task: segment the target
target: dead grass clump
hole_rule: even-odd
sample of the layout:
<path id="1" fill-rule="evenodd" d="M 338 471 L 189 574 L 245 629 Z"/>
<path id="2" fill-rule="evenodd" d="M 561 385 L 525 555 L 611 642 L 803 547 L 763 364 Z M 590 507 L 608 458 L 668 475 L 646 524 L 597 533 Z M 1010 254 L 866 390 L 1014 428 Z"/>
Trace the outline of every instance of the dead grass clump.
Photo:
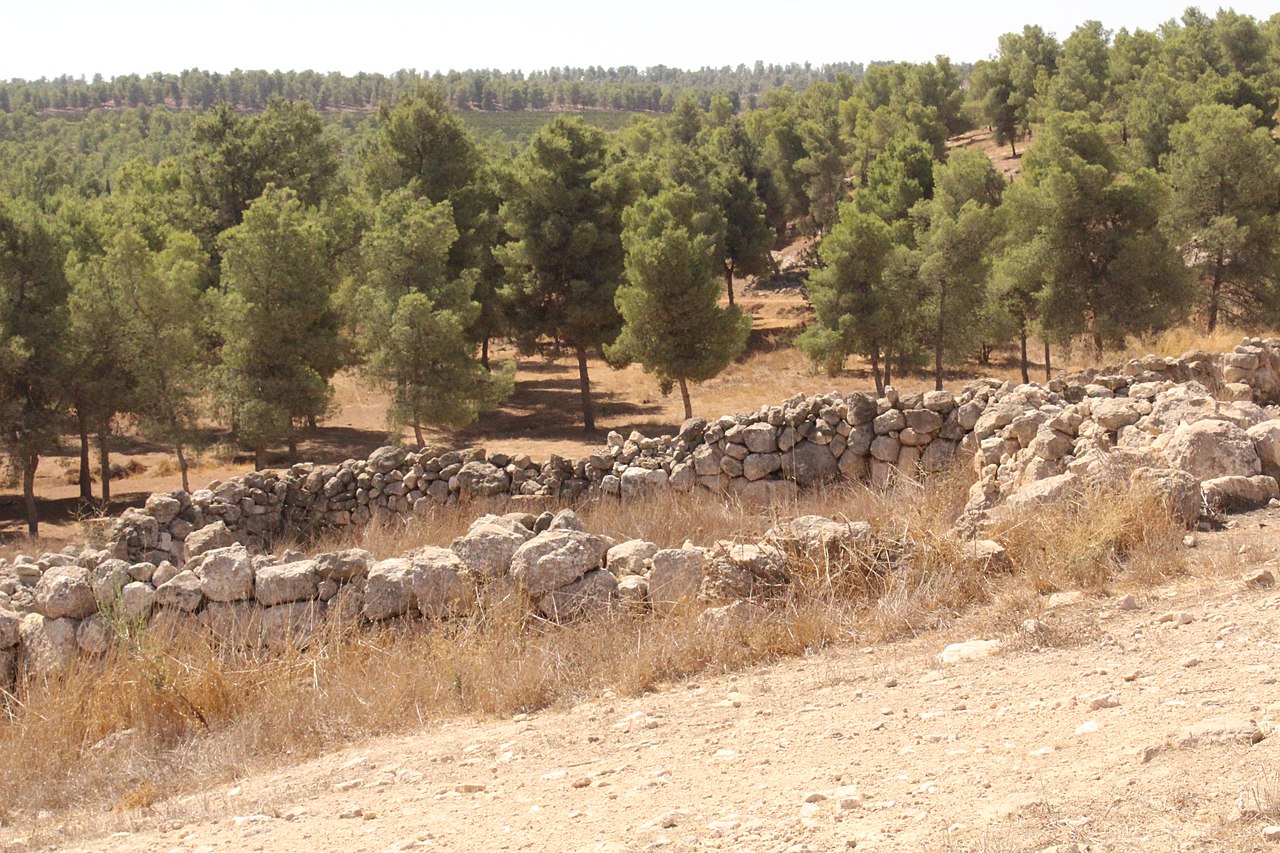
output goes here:
<path id="1" fill-rule="evenodd" d="M 993 531 L 993 537 L 1005 543 L 1017 572 L 1041 594 L 1072 588 L 1103 593 L 1113 582 L 1125 587 L 1140 588 L 1153 586 L 1186 572 L 1185 556 L 1181 541 L 1185 531 L 1172 517 L 1158 496 L 1140 488 L 1122 491 L 1091 490 L 1072 501 L 1064 501 L 1039 508 L 1036 512 L 1000 522 Z"/>
<path id="2" fill-rule="evenodd" d="M 1264 775 L 1247 789 L 1241 792 L 1236 801 L 1236 811 L 1241 820 L 1273 824 L 1280 822 L 1280 774 L 1271 772 Z"/>

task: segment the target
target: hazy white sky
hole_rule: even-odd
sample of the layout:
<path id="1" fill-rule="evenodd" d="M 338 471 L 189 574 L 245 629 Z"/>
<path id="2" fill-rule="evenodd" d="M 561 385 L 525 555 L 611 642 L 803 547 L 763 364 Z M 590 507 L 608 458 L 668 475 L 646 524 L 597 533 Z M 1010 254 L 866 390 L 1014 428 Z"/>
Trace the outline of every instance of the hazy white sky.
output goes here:
<path id="1" fill-rule="evenodd" d="M 1154 0 L 1078 0 L 1071 2 L 1000 4 L 938 0 L 770 2 L 759 0 L 647 0 L 637 3 L 536 0 L 308 0 L 164 0 L 8 0 L 4 16 L 7 37 L 0 53 L 0 78 L 180 71 L 193 66 L 216 71 L 251 68 L 389 72 L 401 68 L 440 70 L 486 67 L 531 70 L 557 65 L 646 66 L 661 64 L 686 68 L 755 62 L 926 60 L 941 52 L 958 61 L 979 59 L 993 52 L 998 34 L 1034 22 L 1063 38 L 1084 19 L 1099 19 L 1110 29 L 1150 27 L 1181 14 L 1184 3 Z M 1264 20 L 1276 11 L 1275 0 L 1239 0 L 1230 7 Z M 1201 6 L 1212 14 L 1217 5 Z"/>

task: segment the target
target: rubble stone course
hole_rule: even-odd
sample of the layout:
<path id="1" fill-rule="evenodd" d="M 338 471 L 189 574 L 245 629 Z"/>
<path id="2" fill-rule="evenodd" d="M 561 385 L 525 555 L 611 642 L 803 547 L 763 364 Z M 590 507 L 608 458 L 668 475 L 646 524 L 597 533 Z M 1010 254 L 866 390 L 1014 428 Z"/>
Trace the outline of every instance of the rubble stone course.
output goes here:
<path id="1" fill-rule="evenodd" d="M 749 414 L 687 420 L 673 436 L 608 435 L 606 446 L 576 461 L 555 455 L 545 462 L 475 449 L 446 451 L 381 447 L 366 459 L 251 473 L 195 491 L 152 495 L 143 507 L 86 524 L 87 547 L 0 563 L 0 652 L 17 660 L 0 670 L 20 676 L 57 670 L 72 653 L 98 654 L 111 643 L 113 620 L 186 619 L 268 645 L 304 642 L 327 619 L 356 624 L 400 618 L 455 619 L 498 594 L 521 596 L 531 611 L 559 620 L 585 617 L 617 607 L 648 607 L 659 613 L 766 599 L 789 585 L 788 561 L 798 556 L 823 566 L 838 565 L 846 550 L 871 546 L 869 525 L 810 516 L 782 522 L 762 541 L 664 549 L 648 542 L 616 542 L 586 530 L 572 510 L 539 513 L 549 500 L 625 500 L 653 492 L 706 490 L 757 503 L 785 503 L 800 489 L 855 478 L 882 488 L 901 476 L 916 479 L 969 459 L 977 476 L 955 533 L 966 541 L 985 541 L 993 521 L 1100 486 L 1151 488 L 1190 526 L 1207 514 L 1250 509 L 1280 497 L 1280 340 L 1245 339 L 1232 353 L 1138 358 L 1117 369 L 1056 378 L 1044 385 L 980 380 L 955 392 L 800 395 Z M 360 549 L 315 555 L 268 555 L 277 538 L 316 535 L 374 523 L 409 522 L 438 505 L 497 495 L 531 511 L 479 517 L 452 545 L 379 561 Z M 984 564 L 997 562 L 998 542 L 976 547 Z"/>

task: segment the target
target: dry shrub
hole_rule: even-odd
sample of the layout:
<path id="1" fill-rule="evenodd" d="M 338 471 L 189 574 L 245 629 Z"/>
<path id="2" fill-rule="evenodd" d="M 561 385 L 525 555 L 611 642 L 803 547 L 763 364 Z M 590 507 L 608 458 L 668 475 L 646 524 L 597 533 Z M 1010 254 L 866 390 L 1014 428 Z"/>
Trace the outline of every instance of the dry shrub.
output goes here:
<path id="1" fill-rule="evenodd" d="M 1241 792 L 1236 801 L 1237 813 L 1241 820 L 1272 824 L 1280 821 L 1280 775 L 1273 771 L 1263 775 L 1247 789 Z"/>
<path id="2" fill-rule="evenodd" d="M 1136 588 L 1156 585 L 1186 571 L 1185 553 L 1181 543 L 1185 530 L 1175 522 L 1159 498 L 1145 489 L 1089 490 L 1075 500 L 1057 502 L 1018 518 L 1003 521 L 993 530 L 993 537 L 1005 543 L 1017 571 L 1041 593 L 1073 588 L 1102 592 L 1113 582 Z"/>
<path id="3" fill-rule="evenodd" d="M 166 477 L 175 475 L 181 472 L 176 460 L 170 456 L 165 456 L 151 466 L 148 472 L 150 476 L 157 477 Z"/>
<path id="4" fill-rule="evenodd" d="M 140 460 L 132 458 L 123 463 L 111 463 L 109 471 L 110 479 L 115 480 L 124 479 L 142 474 L 147 470 L 146 467 Z"/>

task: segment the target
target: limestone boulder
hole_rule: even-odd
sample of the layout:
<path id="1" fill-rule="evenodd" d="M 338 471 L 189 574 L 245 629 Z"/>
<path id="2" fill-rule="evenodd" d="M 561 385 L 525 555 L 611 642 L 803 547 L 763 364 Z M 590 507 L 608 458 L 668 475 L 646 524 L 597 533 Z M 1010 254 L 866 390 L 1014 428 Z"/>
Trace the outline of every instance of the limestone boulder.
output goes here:
<path id="1" fill-rule="evenodd" d="M 1178 522 L 1187 527 L 1194 525 L 1200 517 L 1203 506 L 1201 484 L 1194 475 L 1179 469 L 1167 468 L 1143 467 L 1135 470 L 1130 474 L 1130 483 L 1136 489 L 1146 489 L 1155 495 Z"/>
<path id="2" fill-rule="evenodd" d="M 1129 398 L 1114 397 L 1095 400 L 1091 401 L 1091 417 L 1102 428 L 1111 432 L 1115 432 L 1126 426 L 1136 424 L 1142 415 L 1138 407 L 1137 401 Z"/>
<path id="3" fill-rule="evenodd" d="M 149 618 L 155 603 L 156 593 L 150 584 L 134 581 L 127 584 L 122 588 L 117 605 L 117 615 L 124 620 L 137 623 L 145 622 Z"/>
<path id="4" fill-rule="evenodd" d="M 538 610 L 547 618 L 563 621 L 607 614 L 617 602 L 619 595 L 619 586 L 616 576 L 604 569 L 593 569 L 577 580 L 543 595 L 537 602 Z"/>
<path id="5" fill-rule="evenodd" d="M 36 612 L 24 616 L 19 626 L 22 668 L 28 675 L 38 677 L 54 675 L 72 663 L 78 654 L 77 634 L 79 620 L 67 618 L 48 618 Z"/>
<path id="6" fill-rule="evenodd" d="M 1263 474 L 1269 476 L 1280 478 L 1280 420 L 1268 420 L 1250 427 L 1247 431 L 1249 438 L 1253 441 L 1255 450 L 1260 458 Z"/>
<path id="7" fill-rule="evenodd" d="M 872 537 L 871 526 L 865 522 L 836 521 L 822 516 L 808 515 L 782 521 L 765 533 L 765 540 L 775 544 L 786 552 L 797 554 L 806 560 L 822 565 L 829 561 L 847 558 L 849 553 L 869 543 Z"/>
<path id="8" fill-rule="evenodd" d="M 207 600 L 224 602 L 245 600 L 254 597 L 254 572 L 251 558 L 243 545 L 236 544 L 229 547 L 209 550 L 194 560 L 193 570 L 201 578 L 201 589 Z"/>
<path id="9" fill-rule="evenodd" d="M 815 444 L 809 441 L 801 441 L 787 453 L 782 454 L 782 470 L 785 477 L 795 481 L 800 487 L 811 487 L 832 481 L 839 476 L 838 463 L 828 446 Z"/>
<path id="10" fill-rule="evenodd" d="M 327 580 L 339 583 L 348 583 L 362 579 L 366 576 L 370 565 L 374 562 L 373 555 L 364 549 L 353 548 L 341 551 L 321 554 L 314 557 L 314 568 L 316 576 L 322 581 Z"/>
<path id="11" fill-rule="evenodd" d="M 277 565 L 264 566 L 257 569 L 254 587 L 254 597 L 262 605 L 266 607 L 317 598 L 319 580 L 313 560 L 300 560 Z"/>
<path id="12" fill-rule="evenodd" d="M 768 619 L 768 610 L 756 603 L 744 600 L 738 600 L 726 605 L 708 608 L 698 615 L 698 628 L 706 633 L 719 633 L 732 630 L 740 630 Z"/>
<path id="13" fill-rule="evenodd" d="M 742 461 L 743 475 L 746 479 L 753 481 L 762 479 L 779 470 L 782 466 L 782 455 L 776 452 L 767 452 L 765 453 L 751 453 Z"/>
<path id="14" fill-rule="evenodd" d="M 5 609 L 0 609 L 0 650 L 7 650 L 17 645 L 19 641 L 19 629 L 23 616 L 13 611 Z"/>
<path id="15" fill-rule="evenodd" d="M 155 589 L 155 605 L 183 612 L 193 612 L 199 609 L 204 600 L 201 578 L 193 571 L 185 570 L 178 573 Z"/>
<path id="16" fill-rule="evenodd" d="M 327 606 L 321 601 L 296 601 L 259 609 L 257 629 L 263 643 L 268 649 L 304 648 L 309 644 L 317 629 L 323 624 Z"/>
<path id="17" fill-rule="evenodd" d="M 413 565 L 408 558 L 392 558 L 374 563 L 370 568 L 364 586 L 361 607 L 362 616 L 372 621 L 379 621 L 405 615 L 413 603 L 412 589 Z"/>
<path id="18" fill-rule="evenodd" d="M 1163 448 L 1164 455 L 1172 467 L 1187 471 L 1202 481 L 1227 476 L 1251 477 L 1262 473 L 1262 464 L 1252 439 L 1242 428 L 1226 421 L 1206 419 L 1178 426 Z"/>
<path id="19" fill-rule="evenodd" d="M 766 423 L 756 423 L 745 427 L 740 434 L 740 438 L 750 452 L 754 454 L 770 454 L 778 450 L 777 439 L 777 433 L 775 428 Z"/>
<path id="20" fill-rule="evenodd" d="M 609 544 L 603 537 L 576 530 L 547 530 L 521 545 L 513 555 L 511 577 L 535 600 L 552 591 L 578 580 L 589 571 L 603 566 Z"/>
<path id="21" fill-rule="evenodd" d="M 680 549 L 663 549 L 655 553 L 652 559 L 653 565 L 649 580 L 649 600 L 655 612 L 665 615 L 692 605 L 696 601 L 702 586 L 706 559 L 702 548 L 687 547 Z"/>
<path id="22" fill-rule="evenodd" d="M 1280 499 L 1280 488 L 1274 478 L 1266 475 L 1250 476 L 1231 476 L 1215 478 L 1202 482 L 1200 486 L 1206 507 L 1215 512 L 1242 512 L 1265 507 L 1272 499 Z"/>
<path id="23" fill-rule="evenodd" d="M 623 542 L 610 548 L 606 556 L 606 567 L 619 578 L 635 575 L 645 575 L 652 569 L 652 557 L 660 550 L 657 544 L 643 540 L 636 539 Z"/>
<path id="24" fill-rule="evenodd" d="M 167 525 L 174 520 L 182 509 L 182 504 L 176 499 L 169 495 L 161 494 L 151 494 L 145 504 L 145 510 L 154 517 L 159 525 Z"/>
<path id="25" fill-rule="evenodd" d="M 428 546 L 418 550 L 412 555 L 409 579 L 409 588 L 412 602 L 424 617 L 437 620 L 464 615 L 474 607 L 476 600 L 475 585 L 466 574 L 466 567 L 463 560 L 454 552 L 446 549 Z"/>
<path id="26" fill-rule="evenodd" d="M 88 571 L 81 567 L 72 565 L 53 567 L 43 573 L 35 587 L 35 610 L 49 619 L 69 618 L 78 620 L 98 611 L 98 605 L 94 595 Z"/>
<path id="27" fill-rule="evenodd" d="M 114 633 L 105 619 L 100 614 L 95 614 L 85 619 L 81 620 L 77 628 L 76 636 L 78 649 L 86 655 L 100 655 L 105 653 L 110 647 L 114 639 Z"/>
<path id="28" fill-rule="evenodd" d="M 192 531 L 187 537 L 184 543 L 188 559 L 202 555 L 208 551 L 228 547 L 235 544 L 235 539 L 223 521 L 218 521 L 212 524 Z"/>
<path id="29" fill-rule="evenodd" d="M 1024 513 L 1033 511 L 1038 507 L 1057 503 L 1079 494 L 1083 486 L 1082 478 L 1069 472 L 1038 480 L 1025 485 L 1007 497 L 1003 505 L 999 507 L 1000 518 L 1015 518 Z"/>
<path id="30" fill-rule="evenodd" d="M 648 604 L 648 592 L 649 582 L 648 578 L 642 575 L 628 575 L 618 580 L 617 589 L 619 605 L 640 608 Z"/>
<path id="31" fill-rule="evenodd" d="M 468 569 L 478 577 L 489 578 L 504 576 L 509 572 L 516 550 L 534 534 L 522 526 L 515 530 L 512 526 L 489 522 L 472 525 L 465 534 L 452 540 L 451 549 Z"/>
<path id="32" fill-rule="evenodd" d="M 464 464 L 456 475 L 459 488 L 459 494 L 464 500 L 479 497 L 484 497 L 504 494 L 508 492 L 510 487 L 510 476 L 502 469 L 488 462 L 472 461 Z"/>

